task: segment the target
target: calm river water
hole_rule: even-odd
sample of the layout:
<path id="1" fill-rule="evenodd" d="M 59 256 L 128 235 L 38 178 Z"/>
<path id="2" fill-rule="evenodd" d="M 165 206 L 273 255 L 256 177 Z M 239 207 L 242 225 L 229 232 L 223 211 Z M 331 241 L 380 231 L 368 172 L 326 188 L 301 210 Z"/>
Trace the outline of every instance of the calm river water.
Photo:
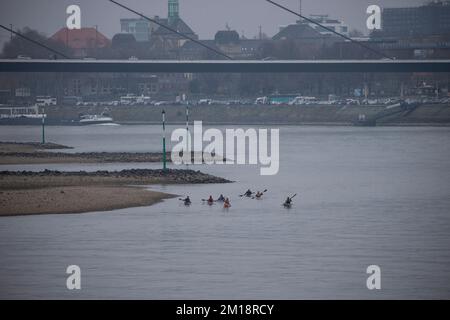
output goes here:
<path id="1" fill-rule="evenodd" d="M 280 173 L 270 177 L 259 176 L 259 166 L 191 166 L 237 182 L 225 185 L 150 186 L 150 189 L 191 196 L 193 203 L 188 209 L 176 198 L 153 206 L 77 215 L 53 215 L 0 218 L 0 298 L 64 298 L 225 299 L 303 299 L 360 298 L 379 299 L 450 298 L 450 128 L 406 128 L 296 127 L 280 127 Z M 47 127 L 47 140 L 54 142 L 74 146 L 73 152 L 98 151 L 128 151 L 133 152 L 160 151 L 160 126 L 93 126 L 89 127 Z M 159 164 L 128 164 L 75 164 L 0 166 L 0 170 L 88 170 L 133 168 L 157 168 Z M 2 141 L 39 141 L 40 127 L 3 127 L 0 131 Z M 82 289 L 77 291 L 66 290 L 66 267 L 73 264 L 81 266 Z M 377 264 L 381 269 L 382 289 L 370 291 L 366 288 L 366 267 Z M 207 207 L 199 199 L 222 193 L 230 196 L 233 206 L 227 212 L 217 205 Z M 263 200 L 244 199 L 239 197 L 247 188 L 268 190 Z M 286 195 L 298 193 L 291 211 L 280 206 Z"/>

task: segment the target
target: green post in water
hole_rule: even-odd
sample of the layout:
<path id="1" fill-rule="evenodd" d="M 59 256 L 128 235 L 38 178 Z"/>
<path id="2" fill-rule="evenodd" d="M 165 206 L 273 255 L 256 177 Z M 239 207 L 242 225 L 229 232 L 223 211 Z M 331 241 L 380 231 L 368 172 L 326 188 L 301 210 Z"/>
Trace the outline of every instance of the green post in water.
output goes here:
<path id="1" fill-rule="evenodd" d="M 45 109 L 43 109 L 42 118 L 42 144 L 45 144 Z"/>
<path id="2" fill-rule="evenodd" d="M 163 131 L 163 170 L 165 170 L 167 169 L 166 158 L 166 142 L 165 125 L 165 112 L 163 109 L 162 113 Z"/>

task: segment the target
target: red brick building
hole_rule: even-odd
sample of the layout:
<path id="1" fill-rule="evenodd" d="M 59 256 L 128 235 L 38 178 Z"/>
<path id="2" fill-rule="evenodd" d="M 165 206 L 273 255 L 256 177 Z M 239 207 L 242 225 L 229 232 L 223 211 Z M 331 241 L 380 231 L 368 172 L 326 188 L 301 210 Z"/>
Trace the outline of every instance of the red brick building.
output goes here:
<path id="1" fill-rule="evenodd" d="M 61 42 L 72 49 L 74 57 L 79 58 L 91 57 L 95 57 L 97 49 L 100 49 L 111 46 L 111 41 L 107 37 L 101 33 L 95 28 L 88 28 L 74 29 L 70 30 L 67 28 L 62 28 L 51 37 L 51 39 Z"/>

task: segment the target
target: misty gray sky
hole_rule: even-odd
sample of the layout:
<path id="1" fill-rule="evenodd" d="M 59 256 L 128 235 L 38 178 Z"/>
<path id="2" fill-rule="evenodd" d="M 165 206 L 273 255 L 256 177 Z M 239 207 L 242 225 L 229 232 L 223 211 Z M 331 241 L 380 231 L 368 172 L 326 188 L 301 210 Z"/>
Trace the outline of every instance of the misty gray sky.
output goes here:
<path id="1" fill-rule="evenodd" d="M 285 12 L 262 0 L 180 0 L 180 15 L 203 40 L 212 38 L 217 30 L 224 29 L 226 24 L 251 39 L 258 34 L 258 29 L 261 24 L 264 33 L 270 36 L 274 35 L 280 26 L 296 22 L 296 16 Z M 65 26 L 67 16 L 65 12 L 68 5 L 73 4 L 80 4 L 82 15 L 82 27 L 88 27 L 98 25 L 99 31 L 111 38 L 115 33 L 120 32 L 120 18 L 134 17 L 134 15 L 106 0 L 0 0 L 0 23 L 8 26 L 13 23 L 15 29 L 27 26 L 38 30 L 50 36 L 60 28 Z M 366 8 L 371 4 L 377 4 L 383 7 L 402 7 L 420 5 L 426 0 L 303 0 L 303 14 L 328 14 L 332 17 L 341 19 L 351 27 L 365 32 Z M 151 16 L 158 15 L 162 17 L 167 17 L 167 0 L 116 0 L 138 11 Z M 292 9 L 298 10 L 300 0 L 275 0 Z M 8 32 L 0 30 L 0 41 L 1 45 L 10 38 Z"/>

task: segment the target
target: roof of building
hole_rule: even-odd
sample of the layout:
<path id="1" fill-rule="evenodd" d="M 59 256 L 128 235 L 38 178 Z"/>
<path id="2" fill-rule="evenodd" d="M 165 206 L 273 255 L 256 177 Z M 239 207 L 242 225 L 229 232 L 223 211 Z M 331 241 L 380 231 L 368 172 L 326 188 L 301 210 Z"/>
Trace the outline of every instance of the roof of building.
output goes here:
<path id="1" fill-rule="evenodd" d="M 273 36 L 273 40 L 282 40 L 284 39 L 295 40 L 308 39 L 321 38 L 325 37 L 321 33 L 313 28 L 309 25 L 305 23 L 295 23 L 297 24 L 292 24 L 285 27 L 279 32 Z"/>
<path id="2" fill-rule="evenodd" d="M 73 49 L 99 48 L 109 46 L 111 42 L 106 36 L 99 32 L 94 28 L 88 28 L 74 29 L 70 30 L 67 28 L 62 28 L 53 35 L 51 39 L 61 42 L 65 44 L 69 47 Z"/>
<path id="3" fill-rule="evenodd" d="M 169 24 L 169 19 L 165 18 L 163 19 L 159 19 L 158 22 L 173 29 L 174 29 L 179 32 L 190 36 L 195 35 L 194 31 L 180 18 L 179 18 L 172 20 Z M 171 35 L 178 36 L 173 33 L 173 32 L 168 30 L 165 28 L 160 26 L 160 27 L 155 30 L 153 34 L 153 35 L 158 36 L 164 36 Z"/>
<path id="4" fill-rule="evenodd" d="M 219 30 L 215 35 L 215 40 L 217 43 L 224 44 L 231 43 L 235 43 L 239 42 L 240 38 L 238 32 L 233 30 Z"/>
<path id="5" fill-rule="evenodd" d="M 144 22 L 148 24 L 150 24 L 150 21 L 147 20 L 141 17 L 136 17 L 138 18 L 122 18 L 121 17 L 120 22 L 126 22 L 124 23 L 131 22 Z"/>

